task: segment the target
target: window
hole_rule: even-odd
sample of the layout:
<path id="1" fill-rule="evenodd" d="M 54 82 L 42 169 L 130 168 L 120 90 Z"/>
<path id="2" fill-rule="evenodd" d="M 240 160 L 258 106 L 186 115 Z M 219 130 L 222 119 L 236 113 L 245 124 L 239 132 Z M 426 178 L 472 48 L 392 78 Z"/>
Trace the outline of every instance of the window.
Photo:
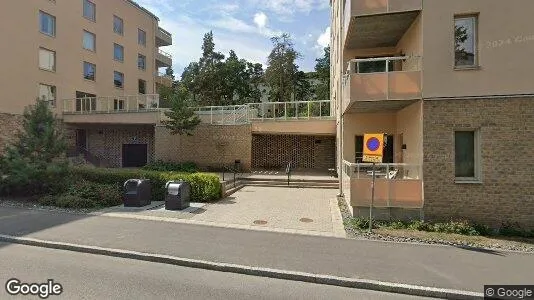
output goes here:
<path id="1" fill-rule="evenodd" d="M 125 101 L 123 100 L 118 99 L 114 99 L 114 110 L 122 110 L 124 109 L 124 105 Z"/>
<path id="2" fill-rule="evenodd" d="M 76 92 L 76 111 L 87 111 L 96 110 L 96 95 L 88 93 L 77 91 Z"/>
<path id="3" fill-rule="evenodd" d="M 44 69 L 42 70 L 55 71 L 56 69 L 56 62 L 55 64 L 56 58 L 56 53 L 53 51 L 42 48 L 40 48 L 39 51 L 39 68 Z"/>
<path id="4" fill-rule="evenodd" d="M 41 32 L 50 36 L 55 37 L 56 33 L 56 18 L 53 16 L 44 12 L 40 11 L 39 10 L 40 26 L 40 30 Z"/>
<path id="5" fill-rule="evenodd" d="M 146 56 L 142 55 L 143 54 L 138 54 L 138 68 L 142 70 L 145 70 L 146 68 Z"/>
<path id="6" fill-rule="evenodd" d="M 114 71 L 114 83 L 115 87 L 119 88 L 123 88 L 124 86 L 124 74 L 120 72 Z"/>
<path id="7" fill-rule="evenodd" d="M 123 46 L 116 44 L 114 44 L 114 59 L 123 62 L 124 60 L 124 50 Z"/>
<path id="8" fill-rule="evenodd" d="M 138 82 L 138 90 L 139 94 L 146 94 L 146 82 L 145 80 L 139 79 Z"/>
<path id="9" fill-rule="evenodd" d="M 123 35 L 123 20 L 120 18 L 116 16 L 113 16 L 113 28 L 114 32 L 120 35 Z"/>
<path id="10" fill-rule="evenodd" d="M 146 46 L 146 32 L 140 29 L 138 29 L 138 44 L 141 45 Z"/>
<path id="11" fill-rule="evenodd" d="M 39 84 L 39 99 L 46 101 L 49 101 L 50 106 L 55 106 L 56 94 L 56 87 L 54 86 L 43 84 Z"/>
<path id="12" fill-rule="evenodd" d="M 464 16 L 455 18 L 455 67 L 472 67 L 478 65 L 477 56 L 477 16 Z"/>
<path id="13" fill-rule="evenodd" d="M 85 79 L 95 81 L 96 73 L 96 65 L 88 62 L 83 62 L 83 75 Z"/>
<path id="14" fill-rule="evenodd" d="M 83 15 L 85 18 L 94 22 L 96 21 L 96 8 L 95 4 L 87 0 L 83 0 Z"/>
<path id="15" fill-rule="evenodd" d="M 95 50 L 96 52 L 96 38 L 95 34 L 92 33 L 84 30 L 83 37 L 83 48 L 94 52 Z"/>
<path id="16" fill-rule="evenodd" d="M 478 133 L 475 131 L 455 131 L 455 176 L 457 180 L 475 180 L 479 178 L 478 149 Z"/>

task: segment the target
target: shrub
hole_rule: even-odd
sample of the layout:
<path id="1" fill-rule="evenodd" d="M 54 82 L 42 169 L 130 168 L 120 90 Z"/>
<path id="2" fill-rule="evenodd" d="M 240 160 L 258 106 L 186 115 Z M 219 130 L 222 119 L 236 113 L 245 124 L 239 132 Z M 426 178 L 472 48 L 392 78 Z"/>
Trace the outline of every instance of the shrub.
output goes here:
<path id="1" fill-rule="evenodd" d="M 119 205 L 122 203 L 122 199 L 121 190 L 119 186 L 111 184 L 104 184 L 91 182 L 83 180 L 77 182 L 69 187 L 65 194 L 85 199 L 92 200 L 95 205 L 94 207 L 106 207 Z"/>
<path id="2" fill-rule="evenodd" d="M 64 194 L 57 196 L 55 202 L 55 206 L 63 208 L 74 208 L 78 209 L 83 208 L 94 208 L 99 207 L 98 203 L 96 202 L 92 199 L 83 198 L 75 195 L 69 194 Z"/>
<path id="3" fill-rule="evenodd" d="M 369 227 L 369 220 L 364 218 L 350 218 L 347 222 L 347 224 L 348 226 L 353 228 L 362 230 L 370 228 Z M 373 222 L 373 228 L 378 228 L 377 223 L 375 222 Z"/>
<path id="4" fill-rule="evenodd" d="M 432 231 L 433 229 L 432 225 L 423 221 L 417 220 L 410 222 L 407 227 L 407 228 L 411 230 L 426 231 Z"/>
<path id="5" fill-rule="evenodd" d="M 469 222 L 465 221 L 450 221 L 452 222 L 442 223 L 437 223 L 433 225 L 434 229 L 435 232 L 450 233 L 465 235 L 480 235 L 473 226 Z"/>
<path id="6" fill-rule="evenodd" d="M 145 170 L 153 171 L 172 172 L 178 172 L 193 173 L 198 171 L 197 165 L 196 164 L 191 162 L 181 163 L 177 163 L 160 161 L 156 161 L 142 168 Z"/>
<path id="7" fill-rule="evenodd" d="M 519 224 L 520 223 L 514 222 L 503 222 L 500 227 L 498 231 L 499 234 L 505 236 L 509 236 L 509 237 L 513 236 L 524 237 L 532 237 L 532 235 L 533 231 L 528 232 L 530 231 L 523 230 Z"/>
<path id="8" fill-rule="evenodd" d="M 200 202 L 204 202 L 217 200 L 221 198 L 222 192 L 219 178 L 216 174 L 198 173 L 192 173 L 162 172 L 143 170 L 107 169 L 73 168 L 71 172 L 75 176 L 79 177 L 85 180 L 102 184 L 109 184 L 122 187 L 123 183 L 129 179 L 146 179 L 150 180 L 152 188 L 152 201 L 164 201 L 165 197 L 165 184 L 169 181 L 186 181 L 190 183 L 191 187 L 191 201 Z"/>

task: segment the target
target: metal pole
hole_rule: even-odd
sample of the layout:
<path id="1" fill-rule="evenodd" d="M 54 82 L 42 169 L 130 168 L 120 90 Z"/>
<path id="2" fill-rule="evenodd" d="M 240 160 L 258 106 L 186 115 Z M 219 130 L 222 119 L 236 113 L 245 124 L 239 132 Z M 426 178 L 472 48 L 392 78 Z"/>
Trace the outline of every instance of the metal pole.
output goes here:
<path id="1" fill-rule="evenodd" d="M 372 212 L 374 203 L 375 185 L 375 164 L 373 161 L 372 170 L 372 187 L 371 202 L 369 212 L 369 232 L 372 233 Z"/>

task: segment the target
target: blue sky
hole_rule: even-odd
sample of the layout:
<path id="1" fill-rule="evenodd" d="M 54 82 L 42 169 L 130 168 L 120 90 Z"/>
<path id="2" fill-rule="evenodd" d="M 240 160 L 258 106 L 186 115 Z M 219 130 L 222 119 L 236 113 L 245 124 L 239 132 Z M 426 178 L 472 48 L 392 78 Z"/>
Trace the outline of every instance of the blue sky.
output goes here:
<path id="1" fill-rule="evenodd" d="M 284 32 L 290 33 L 295 43 L 295 48 L 304 56 L 297 62 L 301 70 L 312 71 L 314 67 L 316 58 L 322 56 L 322 49 L 328 45 L 330 37 L 330 24 L 329 0 L 137 0 L 137 2 L 157 15 L 160 19 L 160 26 L 173 34 L 173 45 L 161 49 L 172 54 L 175 74 L 181 75 L 183 69 L 189 62 L 198 60 L 201 54 L 201 46 L 203 35 L 211 29 L 214 33 L 217 51 L 223 52 L 226 56 L 231 49 L 235 50 L 238 56 L 254 62 L 265 63 L 272 46 L 269 37 Z"/>

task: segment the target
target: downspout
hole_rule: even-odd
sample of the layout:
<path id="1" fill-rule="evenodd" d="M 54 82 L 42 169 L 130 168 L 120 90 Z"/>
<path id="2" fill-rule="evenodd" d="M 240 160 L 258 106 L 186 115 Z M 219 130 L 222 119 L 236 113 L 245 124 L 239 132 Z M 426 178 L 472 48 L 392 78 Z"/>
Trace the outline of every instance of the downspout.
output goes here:
<path id="1" fill-rule="evenodd" d="M 338 96 L 336 100 L 338 105 L 339 127 L 339 159 L 338 164 L 339 176 L 339 192 L 338 197 L 342 198 L 344 197 L 343 188 L 343 146 L 343 117 L 342 113 L 343 89 L 343 45 L 342 41 L 344 29 L 343 27 L 345 22 L 341 20 L 345 17 L 343 9 L 343 1 L 338 0 L 339 17 L 336 21 L 341 25 L 339 25 L 338 36 L 337 46 L 338 48 L 338 58 L 336 63 L 340 66 L 338 73 L 339 77 L 337 91 L 338 89 Z"/>

